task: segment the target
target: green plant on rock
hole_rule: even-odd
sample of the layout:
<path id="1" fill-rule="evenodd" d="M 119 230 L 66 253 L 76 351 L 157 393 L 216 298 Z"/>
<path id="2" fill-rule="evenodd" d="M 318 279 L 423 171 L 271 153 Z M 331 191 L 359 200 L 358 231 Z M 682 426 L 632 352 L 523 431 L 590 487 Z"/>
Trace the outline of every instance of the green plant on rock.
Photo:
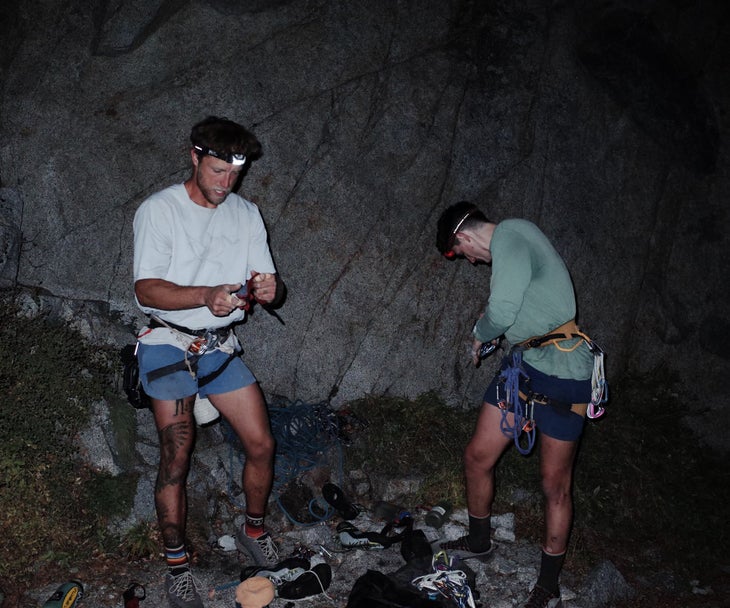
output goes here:
<path id="1" fill-rule="evenodd" d="M 131 559 L 145 559 L 154 555 L 158 552 L 161 545 L 160 537 L 156 526 L 153 522 L 145 521 L 141 521 L 126 532 L 122 540 L 120 547 L 125 555 Z"/>
<path id="2" fill-rule="evenodd" d="M 78 334 L 61 324 L 50 322 L 42 317 L 30 319 L 19 316 L 11 304 L 0 302 L 0 339 L 7 355 L 0 359 L 0 388 L 4 394 L 0 416 L 0 511 L 4 514 L 0 521 L 0 588 L 6 591 L 22 589 L 47 568 L 39 568 L 40 564 L 62 566 L 78 563 L 88 557 L 91 550 L 85 540 L 98 538 L 100 522 L 97 514 L 88 509 L 87 482 L 93 475 L 77 457 L 77 435 L 89 419 L 91 403 L 109 391 L 110 357 L 106 357 L 104 350 L 87 346 Z"/>

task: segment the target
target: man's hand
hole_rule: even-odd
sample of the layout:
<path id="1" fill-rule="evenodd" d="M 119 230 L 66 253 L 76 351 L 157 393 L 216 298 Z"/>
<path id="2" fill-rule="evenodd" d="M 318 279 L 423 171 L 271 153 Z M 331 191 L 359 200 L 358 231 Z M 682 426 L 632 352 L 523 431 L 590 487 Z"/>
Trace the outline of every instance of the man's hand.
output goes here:
<path id="1" fill-rule="evenodd" d="M 476 339 L 474 339 L 471 352 L 472 360 L 475 366 L 475 367 L 479 367 L 483 358 L 486 358 L 499 344 L 499 339 L 495 339 L 488 342 L 482 342 Z M 493 346 L 493 348 L 489 350 L 480 358 L 480 350 L 485 344 L 489 344 Z"/>
<path id="2" fill-rule="evenodd" d="M 481 361 L 479 357 L 479 350 L 483 343 L 475 338 L 473 341 L 471 352 L 472 361 L 475 367 L 479 367 Z"/>
<path id="3" fill-rule="evenodd" d="M 229 315 L 241 304 L 239 299 L 235 297 L 234 292 L 241 288 L 241 283 L 237 284 L 225 284 L 208 288 L 205 297 L 205 304 L 214 315 L 220 317 Z"/>
<path id="4" fill-rule="evenodd" d="M 262 273 L 252 272 L 252 293 L 257 302 L 261 304 L 269 304 L 275 299 L 277 286 L 275 274 L 270 273 Z"/>

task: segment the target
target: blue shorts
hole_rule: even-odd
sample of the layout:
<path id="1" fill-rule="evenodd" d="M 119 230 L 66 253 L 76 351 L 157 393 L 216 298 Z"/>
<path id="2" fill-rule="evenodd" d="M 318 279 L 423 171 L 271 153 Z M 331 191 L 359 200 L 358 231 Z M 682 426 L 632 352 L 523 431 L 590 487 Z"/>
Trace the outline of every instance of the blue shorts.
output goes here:
<path id="1" fill-rule="evenodd" d="M 148 382 L 147 376 L 149 372 L 184 360 L 185 353 L 179 348 L 169 345 L 146 345 L 139 342 L 137 353 L 140 377 L 145 392 L 152 398 L 162 400 L 174 400 L 198 394 L 203 398 L 211 395 L 227 393 L 252 384 L 257 380 L 239 356 L 235 355 L 229 361 L 230 355 L 217 349 L 206 353 L 198 359 L 197 377 L 193 377 L 187 369 L 172 372 Z M 224 369 L 209 381 L 205 380 L 206 375 L 213 374 L 224 365 Z M 198 378 L 204 379 L 203 386 L 198 385 Z"/>
<path id="2" fill-rule="evenodd" d="M 523 370 L 529 377 L 529 390 L 536 394 L 544 395 L 553 400 L 567 404 L 586 404 L 590 402 L 591 396 L 591 379 L 583 380 L 563 379 L 548 375 L 523 362 L 522 366 Z M 535 402 L 533 416 L 536 428 L 547 436 L 564 441 L 577 441 L 582 433 L 585 417 L 575 412 L 548 404 L 542 404 Z M 498 372 L 484 394 L 484 401 L 496 407 L 498 402 L 505 398 L 505 388 Z M 520 379 L 520 390 L 525 393 L 525 379 Z M 509 359 L 505 358 L 502 363 L 502 371 L 506 368 Z M 526 404 L 520 397 L 520 402 L 525 412 Z"/>

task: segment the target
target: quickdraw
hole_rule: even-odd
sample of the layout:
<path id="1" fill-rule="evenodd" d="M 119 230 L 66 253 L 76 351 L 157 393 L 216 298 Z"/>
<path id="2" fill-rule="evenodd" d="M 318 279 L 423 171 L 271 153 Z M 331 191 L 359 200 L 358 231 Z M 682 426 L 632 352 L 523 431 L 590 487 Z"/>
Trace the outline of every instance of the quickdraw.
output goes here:
<path id="1" fill-rule="evenodd" d="M 601 404 L 607 402 L 608 398 L 608 384 L 605 378 L 604 363 L 604 351 L 594 342 L 590 341 L 587 343 L 589 348 L 594 355 L 594 366 L 591 381 L 592 388 L 591 395 L 591 400 L 588 406 L 587 413 L 588 418 L 593 419 L 597 419 L 604 415 L 605 409 Z"/>

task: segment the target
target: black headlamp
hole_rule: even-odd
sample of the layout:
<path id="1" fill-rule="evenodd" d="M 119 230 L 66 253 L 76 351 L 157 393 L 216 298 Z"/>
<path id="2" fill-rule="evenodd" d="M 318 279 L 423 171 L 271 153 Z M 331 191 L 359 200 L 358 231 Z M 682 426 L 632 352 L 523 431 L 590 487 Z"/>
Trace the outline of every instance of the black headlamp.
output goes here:
<path id="1" fill-rule="evenodd" d="M 200 155 L 208 155 L 217 158 L 235 166 L 240 166 L 245 164 L 246 160 L 246 155 L 241 153 L 222 153 L 204 146 L 193 145 L 193 147 Z"/>

